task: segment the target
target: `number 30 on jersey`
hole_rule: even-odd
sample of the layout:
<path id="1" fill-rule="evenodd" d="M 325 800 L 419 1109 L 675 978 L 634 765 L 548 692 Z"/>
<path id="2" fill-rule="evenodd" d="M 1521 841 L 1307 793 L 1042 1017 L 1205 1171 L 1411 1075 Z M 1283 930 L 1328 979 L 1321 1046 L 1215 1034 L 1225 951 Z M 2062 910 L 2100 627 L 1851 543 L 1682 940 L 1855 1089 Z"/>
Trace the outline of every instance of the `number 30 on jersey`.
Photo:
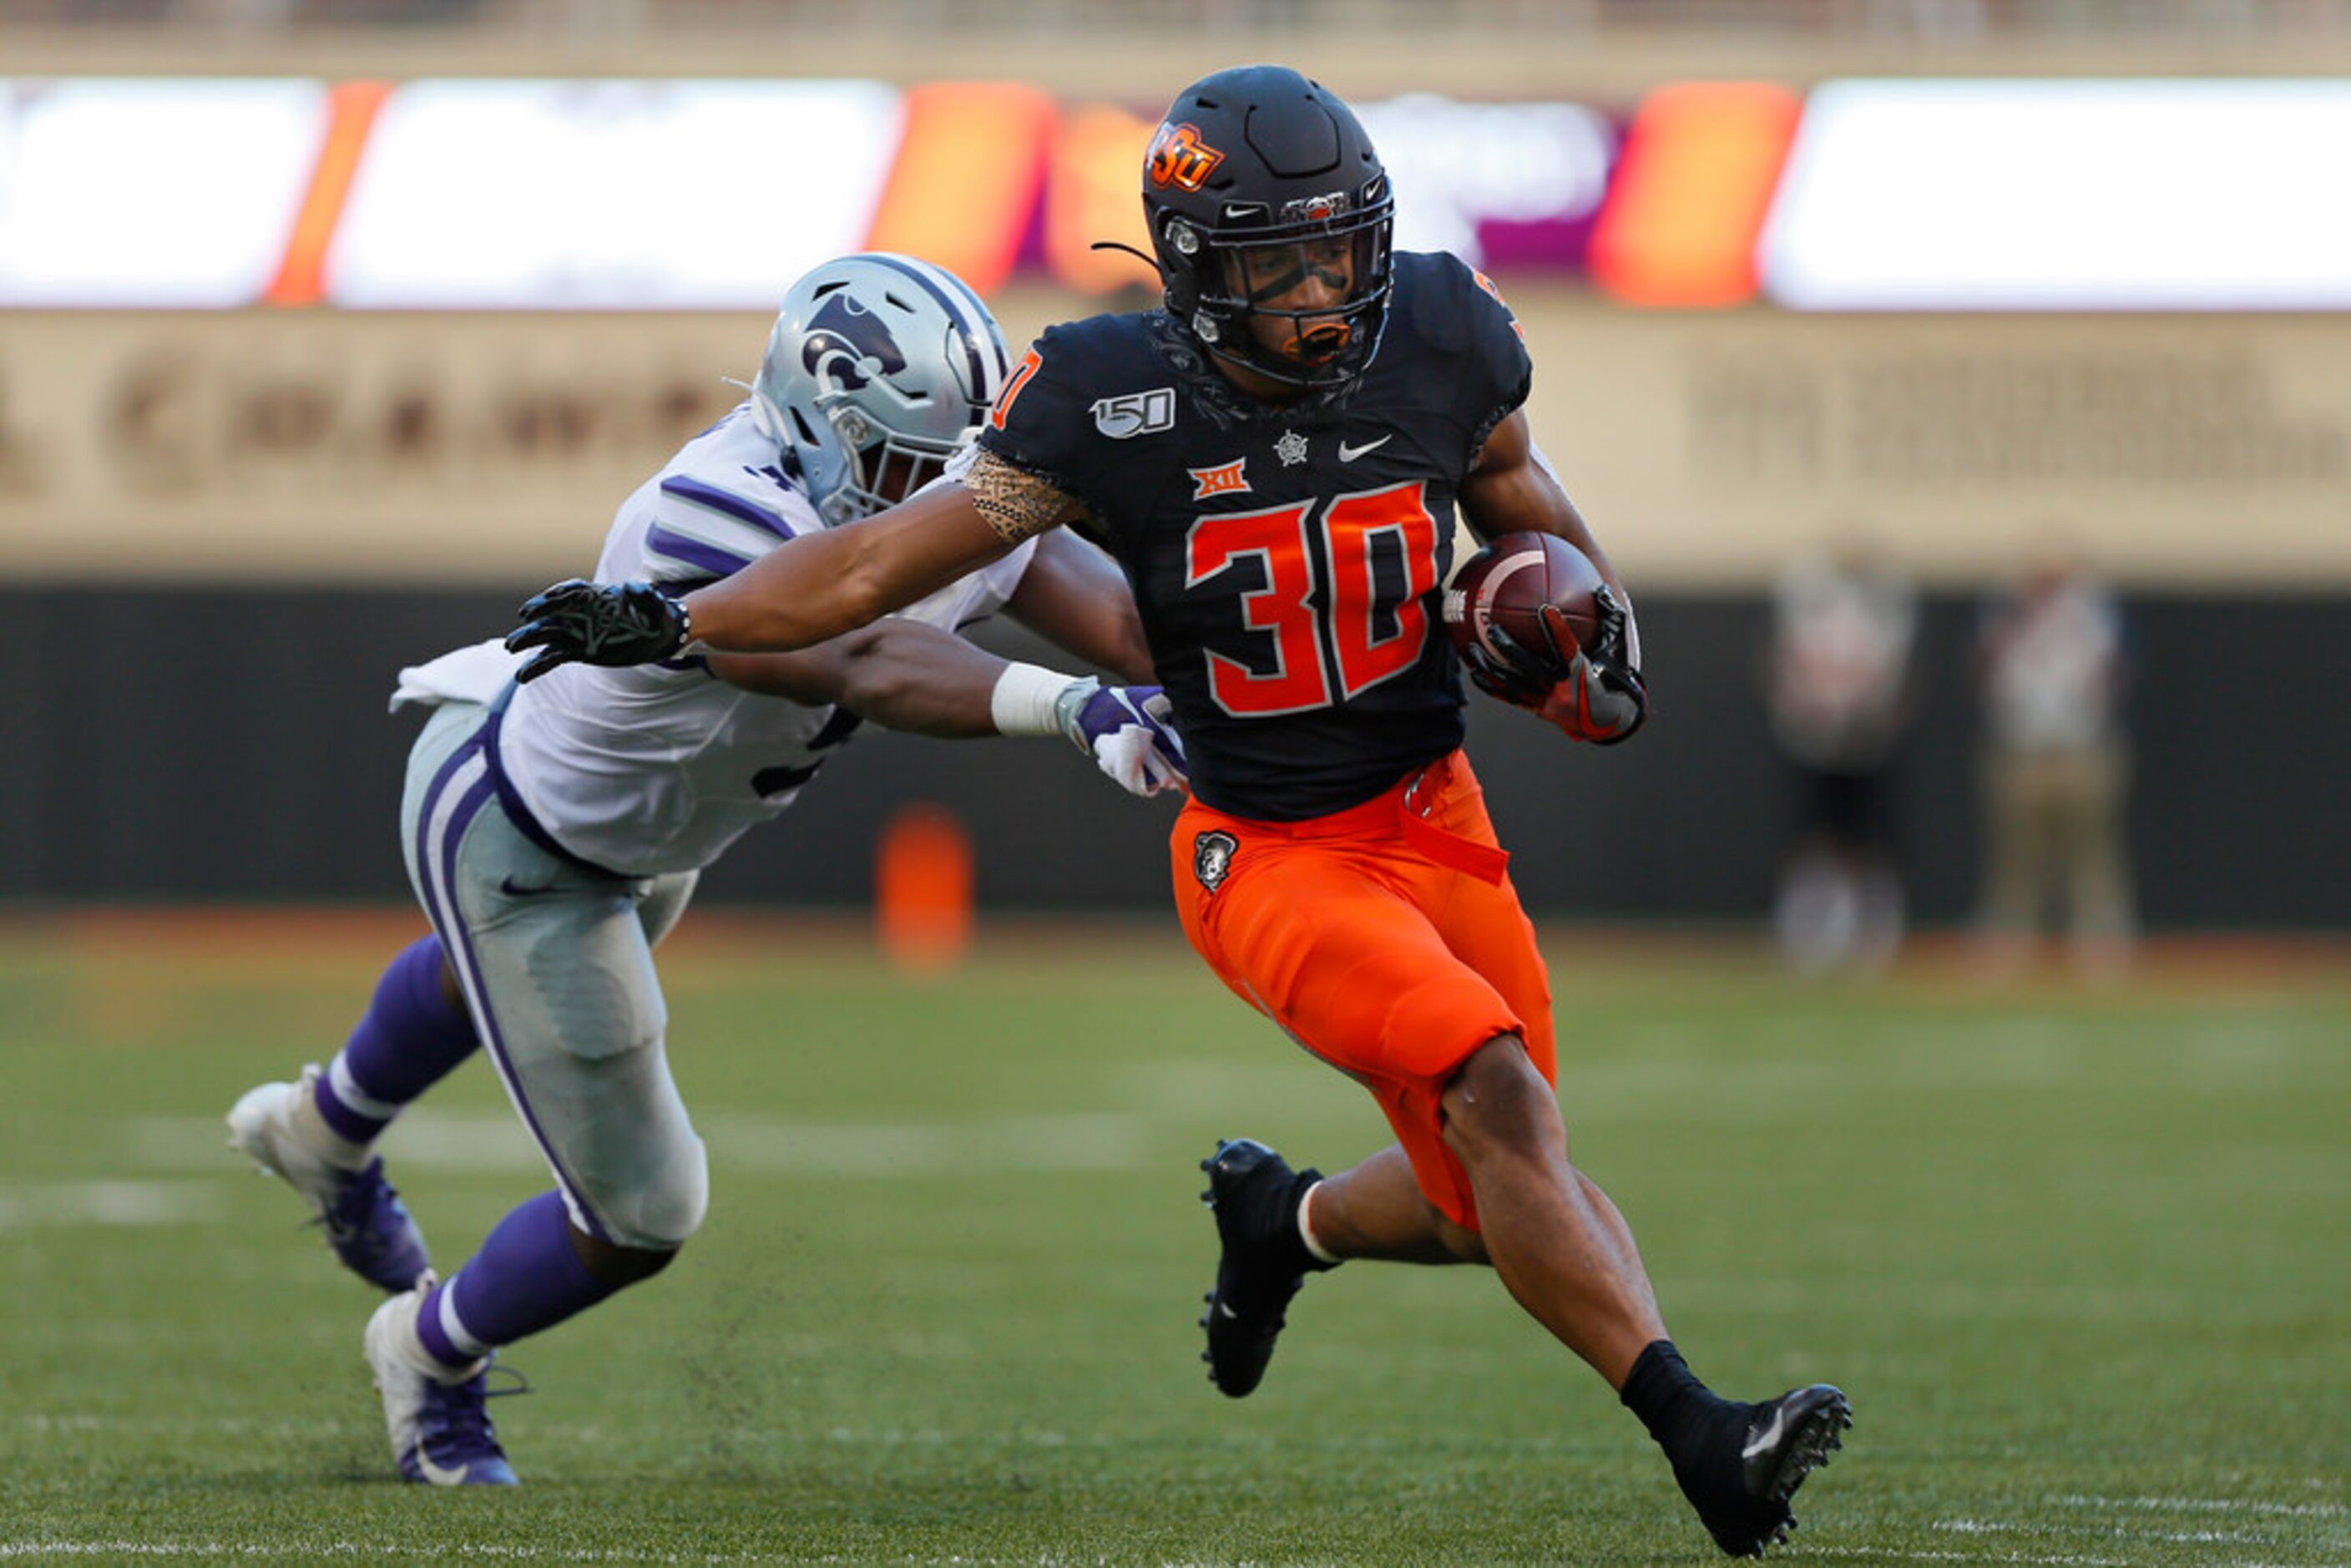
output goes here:
<path id="1" fill-rule="evenodd" d="M 1418 480 L 1384 489 L 1249 513 L 1203 516 L 1192 526 L 1186 544 L 1186 589 L 1199 590 L 1247 559 L 1260 566 L 1264 587 L 1233 595 L 1245 631 L 1270 641 L 1274 667 L 1267 674 L 1211 649 L 1207 653 L 1211 695 L 1225 712 L 1238 716 L 1272 716 L 1336 705 L 1416 665 L 1428 632 L 1424 598 L 1437 584 L 1437 528 Z M 1374 560 L 1383 553 L 1402 565 L 1401 596 L 1393 569 L 1383 585 Z M 1330 597 L 1327 612 L 1312 604 L 1318 556 Z"/>

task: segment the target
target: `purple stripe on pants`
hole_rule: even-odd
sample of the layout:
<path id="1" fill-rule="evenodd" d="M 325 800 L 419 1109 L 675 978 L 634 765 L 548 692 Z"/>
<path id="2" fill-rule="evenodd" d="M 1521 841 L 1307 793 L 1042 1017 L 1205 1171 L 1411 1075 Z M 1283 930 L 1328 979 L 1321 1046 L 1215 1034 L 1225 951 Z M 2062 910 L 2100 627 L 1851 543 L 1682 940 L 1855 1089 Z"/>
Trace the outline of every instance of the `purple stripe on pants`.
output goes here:
<path id="1" fill-rule="evenodd" d="M 439 772 L 423 798 L 417 831 L 418 872 L 425 885 L 427 912 L 473 1005 L 485 1043 L 528 1127 L 588 1230 L 600 1239 L 609 1239 L 608 1233 L 537 1121 L 507 1050 L 456 896 L 455 861 L 466 828 L 496 791 L 486 770 L 463 795 L 444 829 L 437 856 L 431 841 L 434 811 L 448 785 L 466 758 L 482 751 L 479 735 L 463 745 Z"/>

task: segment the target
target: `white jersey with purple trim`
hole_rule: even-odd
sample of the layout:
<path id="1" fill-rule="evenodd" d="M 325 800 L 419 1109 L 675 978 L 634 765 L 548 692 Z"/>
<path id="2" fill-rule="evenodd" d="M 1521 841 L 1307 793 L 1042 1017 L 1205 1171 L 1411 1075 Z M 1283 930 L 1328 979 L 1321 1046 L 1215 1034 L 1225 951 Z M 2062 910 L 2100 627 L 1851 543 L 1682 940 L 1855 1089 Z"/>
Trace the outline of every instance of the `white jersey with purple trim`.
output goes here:
<path id="1" fill-rule="evenodd" d="M 508 779 L 540 825 L 570 853 L 611 872 L 641 877 L 706 867 L 748 828 L 778 815 L 860 721 L 848 712 L 744 691 L 718 680 L 697 657 L 624 669 L 568 664 L 515 692 L 503 721 L 499 757 Z M 601 581 L 642 580 L 687 590 L 726 577 L 790 538 L 824 526 L 803 493 L 778 465 L 778 447 L 758 429 L 747 401 L 688 444 L 620 507 L 594 575 Z M 998 611 L 1015 591 L 1033 552 L 1033 541 L 899 613 L 951 632 Z"/>

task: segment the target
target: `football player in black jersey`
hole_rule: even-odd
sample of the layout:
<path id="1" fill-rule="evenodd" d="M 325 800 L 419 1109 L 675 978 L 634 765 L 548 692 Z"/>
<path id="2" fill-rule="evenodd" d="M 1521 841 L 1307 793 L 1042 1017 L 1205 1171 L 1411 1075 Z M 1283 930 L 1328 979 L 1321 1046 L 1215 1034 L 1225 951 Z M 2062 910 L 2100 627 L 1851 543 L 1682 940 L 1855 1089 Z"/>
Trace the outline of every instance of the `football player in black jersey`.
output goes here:
<path id="1" fill-rule="evenodd" d="M 1146 155 L 1143 193 L 1165 308 L 1055 327 L 1031 349 L 946 484 L 869 519 L 791 541 L 725 581 L 672 600 L 642 584 L 562 583 L 529 602 L 510 644 L 545 650 L 524 677 L 569 659 L 623 664 L 673 656 L 691 642 L 720 650 L 794 649 L 824 641 L 923 596 L 1045 528 L 1080 523 L 1120 559 L 1189 755 L 1193 792 L 1170 841 L 1179 915 L 1195 946 L 1238 996 L 1374 1092 L 1399 1142 L 1328 1180 L 1247 1139 L 1225 1142 L 1205 1164 L 1223 1251 L 1205 1319 L 1211 1380 L 1236 1397 L 1255 1388 L 1302 1276 L 1352 1257 L 1489 1263 L 1528 1312 L 1604 1375 L 1649 1428 L 1713 1538 L 1732 1555 L 1758 1555 L 1792 1523 L 1787 1500 L 1850 1423 L 1844 1396 L 1821 1384 L 1756 1405 L 1720 1399 L 1693 1375 L 1668 1338 L 1630 1231 L 1605 1195 L 1570 1164 L 1557 1100 L 1548 978 L 1465 758 L 1460 670 L 1437 622 L 1457 509 L 1479 537 L 1538 528 L 1574 543 L 1630 600 L 1528 431 L 1529 359 L 1516 321 L 1489 282 L 1448 255 L 1392 254 L 1388 177 L 1353 111 L 1298 72 L 1262 65 L 1217 72 L 1179 94 Z M 1589 648 L 1476 675 L 1587 742 L 1624 739 L 1645 714 L 1634 630 L 1623 607 Z"/>

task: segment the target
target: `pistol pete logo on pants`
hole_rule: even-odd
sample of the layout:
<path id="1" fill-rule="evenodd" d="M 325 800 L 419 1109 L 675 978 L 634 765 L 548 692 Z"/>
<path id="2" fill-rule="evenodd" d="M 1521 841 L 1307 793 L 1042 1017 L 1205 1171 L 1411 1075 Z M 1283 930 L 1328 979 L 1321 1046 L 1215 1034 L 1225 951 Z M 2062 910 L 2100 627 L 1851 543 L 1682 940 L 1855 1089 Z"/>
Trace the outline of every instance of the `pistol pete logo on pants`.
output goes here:
<path id="1" fill-rule="evenodd" d="M 1195 876 L 1208 893 L 1215 894 L 1229 873 L 1232 859 L 1238 848 L 1237 840 L 1230 834 L 1222 831 L 1210 831 L 1197 835 L 1195 849 Z"/>

